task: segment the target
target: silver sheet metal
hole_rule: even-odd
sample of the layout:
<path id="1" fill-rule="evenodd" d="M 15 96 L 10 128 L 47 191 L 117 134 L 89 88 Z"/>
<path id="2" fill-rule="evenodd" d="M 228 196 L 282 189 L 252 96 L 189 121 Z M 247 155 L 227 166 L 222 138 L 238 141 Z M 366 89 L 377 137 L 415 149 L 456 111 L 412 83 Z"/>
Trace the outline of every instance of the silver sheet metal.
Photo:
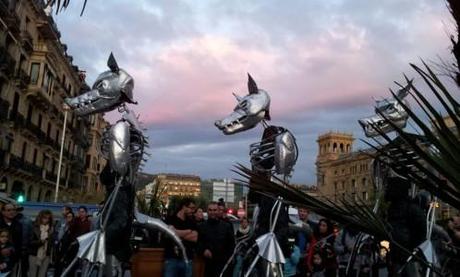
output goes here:
<path id="1" fill-rule="evenodd" d="M 135 217 L 137 224 L 139 224 L 143 225 L 147 228 L 149 228 L 162 231 L 175 241 L 175 242 L 179 247 L 181 250 L 185 262 L 188 262 L 188 259 L 186 251 L 184 246 L 181 240 L 176 234 L 176 233 L 169 228 L 169 226 L 159 219 L 148 216 L 137 211 L 135 211 Z"/>
<path id="2" fill-rule="evenodd" d="M 406 126 L 409 116 L 407 112 L 399 102 L 396 98 L 403 102 L 405 105 L 409 107 L 409 104 L 405 98 L 408 95 L 412 82 L 411 80 L 408 85 L 401 89 L 397 92 L 396 97 L 390 97 L 379 100 L 376 101 L 375 110 L 376 114 L 359 120 L 358 121 L 367 137 L 375 137 L 380 136 L 379 131 L 383 133 L 388 133 L 395 130 L 387 121 L 390 121 L 399 128 L 403 128 Z M 380 113 L 384 115 L 383 118 Z"/>
<path id="3" fill-rule="evenodd" d="M 274 233 L 270 232 L 263 235 L 256 239 L 256 242 L 258 246 L 259 250 L 259 255 L 266 260 L 272 263 L 283 263 L 283 265 L 286 261 L 283 253 Z"/>
<path id="4" fill-rule="evenodd" d="M 270 97 L 266 91 L 257 88 L 257 86 L 251 76 L 248 73 L 248 86 L 249 94 L 243 97 L 234 94 L 238 103 L 231 114 L 224 118 L 215 122 L 215 126 L 227 135 L 233 134 L 253 128 L 261 121 L 269 118 Z"/>
<path id="5" fill-rule="evenodd" d="M 105 233 L 100 230 L 96 230 L 83 235 L 77 238 L 79 245 L 79 249 L 77 255 L 80 259 L 87 260 L 92 263 L 97 263 L 104 264 L 106 263 L 105 244 Z"/>

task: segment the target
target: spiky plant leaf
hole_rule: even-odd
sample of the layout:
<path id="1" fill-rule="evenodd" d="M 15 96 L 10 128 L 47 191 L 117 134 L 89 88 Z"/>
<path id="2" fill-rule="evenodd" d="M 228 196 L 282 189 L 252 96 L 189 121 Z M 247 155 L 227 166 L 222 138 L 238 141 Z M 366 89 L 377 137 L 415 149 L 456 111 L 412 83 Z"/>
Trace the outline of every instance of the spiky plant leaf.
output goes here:
<path id="1" fill-rule="evenodd" d="M 242 165 L 238 164 L 234 171 L 242 177 L 240 181 L 250 187 L 250 189 L 271 197 L 277 198 L 278 196 L 282 197 L 284 202 L 296 206 L 305 207 L 321 215 L 343 224 L 372 235 L 382 239 L 390 240 L 390 236 L 387 228 L 387 224 L 381 219 L 379 215 L 373 213 L 372 210 L 366 202 L 352 199 L 342 199 L 339 203 L 335 203 L 327 199 L 321 199 L 313 197 L 295 188 L 282 180 L 277 178 L 273 181 L 268 180 L 265 175 L 262 175 Z"/>
<path id="2" fill-rule="evenodd" d="M 412 64 L 412 68 L 419 74 L 424 82 L 429 88 L 428 92 L 436 97 L 443 111 L 438 111 L 439 107 L 427 98 L 414 84 L 410 84 L 410 95 L 421 109 L 424 116 L 428 118 L 428 122 L 414 112 L 402 101 L 396 98 L 399 104 L 405 109 L 416 128 L 422 131 L 422 136 L 411 134 L 398 127 L 383 114 L 377 111 L 393 128 L 397 134 L 398 138 L 391 138 L 379 130 L 377 126 L 372 126 L 389 145 L 370 144 L 377 154 L 376 158 L 381 157 L 386 161 L 388 166 L 401 176 L 411 180 L 420 187 L 427 190 L 440 199 L 454 207 L 460 208 L 460 142 L 458 131 L 460 126 L 459 109 L 458 101 L 428 65 L 422 61 L 424 69 Z M 447 126 L 444 115 L 447 115 L 452 119 L 454 130 Z M 406 82 L 410 80 L 405 76 Z"/>

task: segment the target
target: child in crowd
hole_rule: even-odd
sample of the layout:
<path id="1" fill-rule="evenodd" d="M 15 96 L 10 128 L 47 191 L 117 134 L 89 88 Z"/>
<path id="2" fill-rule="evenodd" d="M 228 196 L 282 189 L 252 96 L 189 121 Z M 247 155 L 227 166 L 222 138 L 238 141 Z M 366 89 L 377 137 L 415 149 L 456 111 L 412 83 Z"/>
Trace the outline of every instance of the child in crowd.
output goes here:
<path id="1" fill-rule="evenodd" d="M 320 252 L 316 252 L 313 254 L 312 265 L 312 271 L 310 275 L 308 276 L 313 277 L 325 277 L 325 268 L 323 260 L 324 260 Z"/>
<path id="2" fill-rule="evenodd" d="M 13 245 L 10 241 L 10 234 L 8 230 L 6 229 L 0 229 L 0 276 L 7 276 L 12 269 L 13 265 L 11 261 L 11 256 L 13 255 L 14 249 Z"/>

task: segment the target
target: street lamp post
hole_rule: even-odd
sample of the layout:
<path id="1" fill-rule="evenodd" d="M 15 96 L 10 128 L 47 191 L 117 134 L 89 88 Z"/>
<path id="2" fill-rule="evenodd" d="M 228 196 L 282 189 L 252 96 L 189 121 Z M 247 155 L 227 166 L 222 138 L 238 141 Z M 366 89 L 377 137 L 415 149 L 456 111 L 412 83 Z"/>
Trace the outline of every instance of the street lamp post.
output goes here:
<path id="1" fill-rule="evenodd" d="M 64 104 L 63 106 L 64 112 L 64 117 L 63 130 L 61 139 L 61 143 L 59 159 L 57 177 L 55 190 L 55 194 L 54 201 L 55 203 L 58 202 L 59 188 L 60 179 L 62 163 L 63 152 L 64 148 L 66 131 L 67 117 L 69 108 L 68 106 Z"/>

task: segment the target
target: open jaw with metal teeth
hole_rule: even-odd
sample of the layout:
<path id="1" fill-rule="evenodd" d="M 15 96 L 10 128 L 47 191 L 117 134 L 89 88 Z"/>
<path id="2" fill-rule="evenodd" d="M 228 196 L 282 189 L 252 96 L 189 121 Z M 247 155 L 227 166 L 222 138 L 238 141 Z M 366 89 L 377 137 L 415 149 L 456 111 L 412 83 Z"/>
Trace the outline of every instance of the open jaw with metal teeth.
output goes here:
<path id="1" fill-rule="evenodd" d="M 244 115 L 240 117 L 223 125 L 222 124 L 223 121 L 225 121 L 225 119 L 223 120 L 216 121 L 215 125 L 221 130 L 227 130 L 235 128 L 237 126 L 243 125 L 240 123 L 248 118 L 246 117 L 248 116 Z"/>

